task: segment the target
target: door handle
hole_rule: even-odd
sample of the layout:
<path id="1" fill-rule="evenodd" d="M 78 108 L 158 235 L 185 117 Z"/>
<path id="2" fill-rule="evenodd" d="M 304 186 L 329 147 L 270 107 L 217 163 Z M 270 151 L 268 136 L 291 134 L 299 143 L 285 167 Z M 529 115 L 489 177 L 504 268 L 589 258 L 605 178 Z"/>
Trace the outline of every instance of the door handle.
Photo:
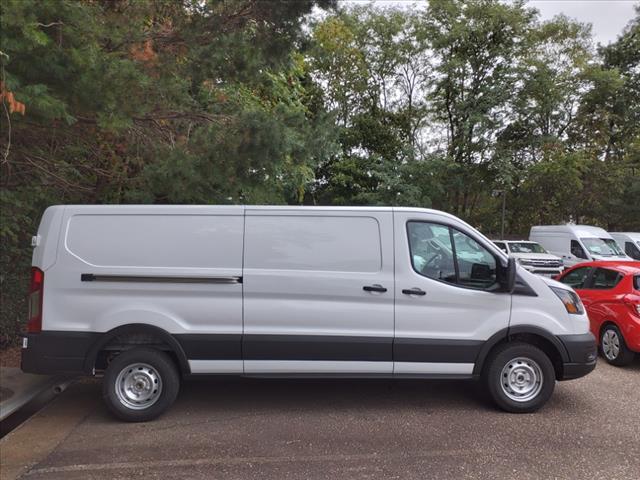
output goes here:
<path id="1" fill-rule="evenodd" d="M 426 295 L 426 291 L 419 289 L 421 288 L 413 288 L 411 289 L 404 289 L 403 288 L 402 293 L 408 295 L 413 295 L 422 296 Z"/>
<path id="2" fill-rule="evenodd" d="M 363 286 L 363 290 L 369 292 L 378 292 L 382 293 L 387 292 L 387 288 L 384 287 L 378 284 L 374 284 L 374 285 L 367 286 Z"/>

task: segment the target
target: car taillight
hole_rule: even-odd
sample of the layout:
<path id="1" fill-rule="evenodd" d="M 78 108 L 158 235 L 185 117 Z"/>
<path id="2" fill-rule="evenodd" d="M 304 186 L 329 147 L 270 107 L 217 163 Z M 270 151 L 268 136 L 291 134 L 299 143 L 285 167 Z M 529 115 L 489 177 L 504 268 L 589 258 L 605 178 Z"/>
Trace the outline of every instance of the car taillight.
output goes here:
<path id="1" fill-rule="evenodd" d="M 42 313 L 43 299 L 44 277 L 44 272 L 36 267 L 32 267 L 31 272 L 31 283 L 30 281 L 28 300 L 29 308 L 27 328 L 27 333 L 37 333 L 42 331 Z"/>
<path id="2" fill-rule="evenodd" d="M 625 295 L 623 298 L 624 303 L 628 305 L 636 315 L 640 316 L 640 296 L 634 295 Z"/>

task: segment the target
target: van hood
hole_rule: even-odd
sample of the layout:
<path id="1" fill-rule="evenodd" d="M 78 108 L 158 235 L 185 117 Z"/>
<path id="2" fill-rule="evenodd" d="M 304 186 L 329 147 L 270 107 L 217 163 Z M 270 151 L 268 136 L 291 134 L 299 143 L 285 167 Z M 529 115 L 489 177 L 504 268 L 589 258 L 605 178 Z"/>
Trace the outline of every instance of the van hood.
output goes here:
<path id="1" fill-rule="evenodd" d="M 540 296 L 545 297 L 549 291 L 549 287 L 560 288 L 572 291 L 571 287 L 558 281 L 554 280 L 550 277 L 534 274 L 518 264 L 517 272 L 518 276 L 523 280 Z"/>
<path id="2" fill-rule="evenodd" d="M 549 286 L 552 287 L 562 288 L 566 290 L 571 290 L 573 291 L 570 287 L 562 283 L 551 278 L 542 276 L 538 276 L 539 279 Z"/>
<path id="3" fill-rule="evenodd" d="M 631 258 L 625 255 L 608 256 L 604 256 L 592 254 L 590 254 L 593 259 L 599 261 L 611 261 L 632 260 Z"/>
<path id="4" fill-rule="evenodd" d="M 510 257 L 511 256 L 517 259 L 524 259 L 545 260 L 562 260 L 558 256 L 546 253 L 510 253 Z"/>

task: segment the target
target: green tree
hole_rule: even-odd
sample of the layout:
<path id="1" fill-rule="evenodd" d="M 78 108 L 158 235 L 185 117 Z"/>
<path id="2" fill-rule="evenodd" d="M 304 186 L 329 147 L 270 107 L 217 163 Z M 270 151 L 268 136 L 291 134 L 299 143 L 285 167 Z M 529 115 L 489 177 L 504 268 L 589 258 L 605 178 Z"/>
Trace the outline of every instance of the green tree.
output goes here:
<path id="1" fill-rule="evenodd" d="M 519 66 L 529 46 L 528 31 L 535 16 L 534 12 L 523 7 L 523 2 L 505 3 L 488 0 L 432 0 L 423 15 L 423 27 L 430 42 L 434 57 L 434 90 L 430 93 L 431 106 L 435 120 L 442 123 L 447 133 L 445 157 L 454 164 L 455 174 L 448 189 L 450 209 L 461 216 L 471 216 L 479 194 L 486 190 L 486 164 L 492 160 L 496 137 L 506 126 L 510 112 L 508 106 L 519 81 Z"/>
<path id="2" fill-rule="evenodd" d="M 0 142 L 2 182 L 1 215 L 3 322 L 13 332 L 26 311 L 9 293 L 9 286 L 24 290 L 25 280 L 15 277 L 28 270 L 30 250 L 26 247 L 45 206 L 56 203 L 168 202 L 172 203 L 301 202 L 313 182 L 313 167 L 333 151 L 335 130 L 332 119 L 314 99 L 312 83 L 298 49 L 303 45 L 303 22 L 314 7 L 332 7 L 333 0 L 285 0 L 268 2 L 219 0 L 5 0 L 0 11 L 0 41 L 3 105 L 8 98 L 26 105 L 26 114 L 1 110 Z"/>

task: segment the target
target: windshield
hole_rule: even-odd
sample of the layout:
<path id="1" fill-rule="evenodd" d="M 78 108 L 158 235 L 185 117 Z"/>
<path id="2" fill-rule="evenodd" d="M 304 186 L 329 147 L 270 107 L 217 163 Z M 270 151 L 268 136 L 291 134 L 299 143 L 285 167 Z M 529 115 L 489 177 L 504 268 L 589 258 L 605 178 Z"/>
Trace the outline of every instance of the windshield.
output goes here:
<path id="1" fill-rule="evenodd" d="M 582 243 L 583 243 L 591 254 L 601 256 L 609 256 L 624 255 L 621 249 L 613 239 L 589 238 L 581 238 Z"/>
<path id="2" fill-rule="evenodd" d="M 547 253 L 546 251 L 540 244 L 532 242 L 516 242 L 508 244 L 512 253 Z"/>

